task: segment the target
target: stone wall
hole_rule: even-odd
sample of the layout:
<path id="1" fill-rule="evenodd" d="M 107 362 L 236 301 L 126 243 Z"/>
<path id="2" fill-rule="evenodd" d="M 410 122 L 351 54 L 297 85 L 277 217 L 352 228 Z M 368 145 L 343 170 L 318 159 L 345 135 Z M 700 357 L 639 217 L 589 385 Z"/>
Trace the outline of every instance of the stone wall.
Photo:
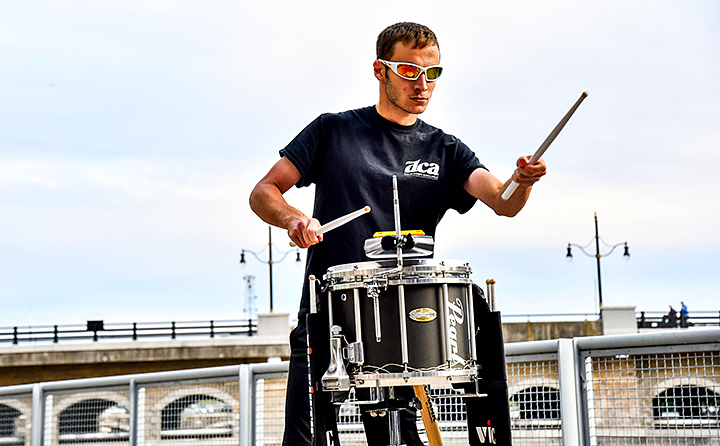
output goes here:
<path id="1" fill-rule="evenodd" d="M 504 343 L 544 340 L 591 336 L 598 336 L 603 334 L 601 321 L 569 321 L 567 322 L 537 322 L 515 323 L 503 323 Z"/>

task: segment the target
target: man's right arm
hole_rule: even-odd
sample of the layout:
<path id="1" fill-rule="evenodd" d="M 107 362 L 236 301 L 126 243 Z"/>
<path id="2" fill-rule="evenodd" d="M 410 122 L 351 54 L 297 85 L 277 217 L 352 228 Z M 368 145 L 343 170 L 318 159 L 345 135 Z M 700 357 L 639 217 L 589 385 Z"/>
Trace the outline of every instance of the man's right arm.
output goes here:
<path id="1" fill-rule="evenodd" d="M 269 171 L 264 178 L 260 180 L 251 193 L 250 198 L 250 205 L 253 211 L 263 220 L 272 225 L 287 229 L 289 237 L 301 248 L 306 248 L 321 241 L 314 231 L 321 225 L 317 220 L 309 217 L 287 203 L 283 196 L 286 191 L 301 179 L 301 175 L 297 168 L 284 156 Z"/>

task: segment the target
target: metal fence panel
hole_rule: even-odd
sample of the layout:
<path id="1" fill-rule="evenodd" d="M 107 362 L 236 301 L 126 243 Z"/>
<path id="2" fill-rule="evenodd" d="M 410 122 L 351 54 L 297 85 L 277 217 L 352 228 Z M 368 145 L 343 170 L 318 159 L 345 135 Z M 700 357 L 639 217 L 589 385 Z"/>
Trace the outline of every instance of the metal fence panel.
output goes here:
<path id="1" fill-rule="evenodd" d="M 283 436 L 285 413 L 285 400 L 287 376 L 269 376 L 259 375 L 255 381 L 254 431 L 255 435 L 255 445 L 270 446 L 281 445 Z"/>
<path id="2" fill-rule="evenodd" d="M 78 391 L 63 391 L 49 392 L 45 394 L 45 408 L 44 445 L 104 444 L 120 446 L 129 444 L 129 393 L 127 388 L 97 388 Z"/>
<path id="3" fill-rule="evenodd" d="M 31 438 L 32 408 L 32 394 L 20 395 L 0 396 L 0 444 L 14 446 L 30 446 Z"/>
<path id="4" fill-rule="evenodd" d="M 515 445 L 619 445 L 648 444 L 671 445 L 720 445 L 720 330 L 586 338 L 564 341 L 508 344 L 506 354 L 513 439 Z M 115 446 L 215 445 L 268 446 L 282 444 L 287 363 L 270 363 L 114 377 L 98 378 L 0 388 L 0 445 L 27 446 L 88 444 Z M 440 429 L 446 446 L 467 445 L 465 410 L 461 398 L 452 394 L 452 387 L 434 386 L 429 392 L 434 398 Z M 340 409 L 340 441 L 345 446 L 365 446 L 365 439 L 357 405 L 345 404 Z M 419 415 L 417 421 L 421 438 L 426 439 Z M 573 430 L 583 435 L 566 435 Z"/>
<path id="5" fill-rule="evenodd" d="M 560 394 L 559 390 L 560 386 L 557 354 L 528 355 L 507 357 L 507 368 L 511 415 L 511 422 L 513 443 L 517 445 L 562 445 Z"/>
<path id="6" fill-rule="evenodd" d="M 237 445 L 239 441 L 239 392 L 237 378 L 223 379 L 206 379 L 171 383 L 145 384 L 138 386 L 138 444 L 147 446 L 164 445 Z"/>
<path id="7" fill-rule="evenodd" d="M 514 357 L 508 364 L 508 379 L 511 398 L 511 409 L 513 441 L 518 445 L 562 445 L 562 439 L 557 354 L 547 354 L 542 356 Z M 261 375 L 256 378 L 255 419 L 255 446 L 275 446 L 281 444 L 284 422 L 284 403 L 286 378 L 266 378 Z M 446 446 L 467 445 L 468 441 L 466 414 L 462 396 L 453 396 L 456 392 L 448 385 L 431 387 L 430 394 L 434 400 L 435 411 L 443 441 Z M 358 406 L 350 404 L 340 406 L 338 427 L 340 436 L 340 443 L 344 446 L 362 446 L 367 444 Z M 417 425 L 422 440 L 426 440 L 423 424 L 418 412 Z M 355 401 L 351 391 L 348 401 Z"/>
<path id="8" fill-rule="evenodd" d="M 720 354 L 717 349 L 680 352 L 669 352 L 670 348 L 653 349 L 659 351 L 653 352 L 641 348 L 620 350 L 615 354 L 587 354 L 584 358 L 589 441 L 591 445 L 622 445 L 645 444 L 670 445 L 720 445 Z"/>

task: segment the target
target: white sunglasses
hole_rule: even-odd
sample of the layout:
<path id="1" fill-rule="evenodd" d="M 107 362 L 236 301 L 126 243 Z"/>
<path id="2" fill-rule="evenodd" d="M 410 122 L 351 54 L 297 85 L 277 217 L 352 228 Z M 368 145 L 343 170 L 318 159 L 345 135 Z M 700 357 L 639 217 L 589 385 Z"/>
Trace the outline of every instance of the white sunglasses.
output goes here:
<path id="1" fill-rule="evenodd" d="M 378 59 L 377 60 L 391 69 L 396 74 L 402 78 L 409 80 L 417 80 L 424 72 L 427 82 L 433 82 L 439 78 L 443 69 L 440 65 L 436 65 L 424 67 L 412 63 L 404 62 L 395 62 Z"/>

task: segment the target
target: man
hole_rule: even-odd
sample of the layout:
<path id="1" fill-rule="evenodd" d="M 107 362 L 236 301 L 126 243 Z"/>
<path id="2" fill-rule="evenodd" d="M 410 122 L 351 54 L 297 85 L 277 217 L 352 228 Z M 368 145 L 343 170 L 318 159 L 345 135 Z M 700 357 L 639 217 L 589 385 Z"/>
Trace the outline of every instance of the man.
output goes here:
<path id="1" fill-rule="evenodd" d="M 514 216 L 524 207 L 532 186 L 546 171 L 544 160 L 528 166 L 529 157 L 520 158 L 511 179 L 520 185 L 510 200 L 502 201 L 501 194 L 510 182 L 504 183 L 488 172 L 469 148 L 459 140 L 419 120 L 417 116 L 426 110 L 441 71 L 439 46 L 435 34 L 427 27 L 413 23 L 398 23 L 383 30 L 377 40 L 377 59 L 373 64 L 374 74 L 380 84 L 378 105 L 342 113 L 322 115 L 310 124 L 281 152 L 281 158 L 255 187 L 250 196 L 250 207 L 266 222 L 286 229 L 292 241 L 302 248 L 309 248 L 306 275 L 323 276 L 331 266 L 368 260 L 363 251 L 363 241 L 376 232 L 394 229 L 392 202 L 392 175 L 398 175 L 402 229 L 419 229 L 434 237 L 437 224 L 448 209 L 467 212 L 479 198 L 499 215 Z M 284 445 L 310 445 L 307 370 L 304 315 L 309 311 L 309 294 L 307 280 L 303 287 L 298 326 L 291 335 L 292 354 L 288 383 Z M 309 217 L 286 202 L 282 195 L 293 185 L 302 186 L 316 185 L 313 216 Z M 315 232 L 321 224 L 361 208 L 370 204 L 372 212 L 320 237 Z M 419 444 L 412 417 L 405 417 L 402 422 L 403 442 L 408 445 Z M 364 417 L 369 444 L 387 444 L 387 433 L 370 426 L 369 417 Z"/>
<path id="2" fill-rule="evenodd" d="M 670 304 L 668 313 L 665 317 L 665 322 L 667 326 L 669 326 L 673 327 L 677 326 L 678 319 L 677 318 L 677 313 L 675 309 Z"/>
<path id="3" fill-rule="evenodd" d="M 683 327 L 687 327 L 689 324 L 688 319 L 689 315 L 687 306 L 685 305 L 684 301 L 681 301 L 680 322 L 680 326 Z"/>

